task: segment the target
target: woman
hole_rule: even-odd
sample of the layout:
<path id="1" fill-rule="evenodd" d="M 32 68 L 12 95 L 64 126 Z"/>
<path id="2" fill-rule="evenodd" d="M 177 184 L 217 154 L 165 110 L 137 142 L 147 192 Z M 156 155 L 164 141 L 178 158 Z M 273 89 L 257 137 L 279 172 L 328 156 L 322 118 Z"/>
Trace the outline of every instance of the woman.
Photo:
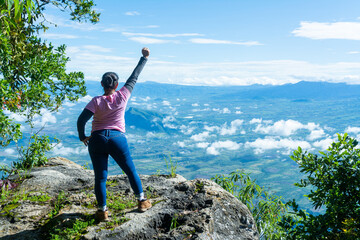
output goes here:
<path id="1" fill-rule="evenodd" d="M 116 91 L 118 84 L 118 75 L 113 72 L 108 72 L 103 75 L 101 84 L 104 89 L 104 94 L 93 98 L 87 105 L 79 117 L 77 122 L 77 126 L 80 140 L 88 147 L 95 175 L 95 193 L 98 204 L 98 210 L 94 217 L 99 221 L 108 221 L 108 211 L 106 205 L 106 184 L 108 168 L 108 156 L 110 155 L 127 175 L 131 186 L 138 200 L 138 211 L 143 212 L 152 207 L 150 201 L 145 198 L 140 178 L 136 171 L 134 164 L 131 157 L 125 134 L 125 120 L 124 116 L 127 103 L 139 75 L 147 61 L 150 52 L 148 48 L 143 48 L 140 60 L 133 72 L 125 84 L 120 90 Z M 87 137 L 84 134 L 86 122 L 93 116 L 91 136 Z"/>

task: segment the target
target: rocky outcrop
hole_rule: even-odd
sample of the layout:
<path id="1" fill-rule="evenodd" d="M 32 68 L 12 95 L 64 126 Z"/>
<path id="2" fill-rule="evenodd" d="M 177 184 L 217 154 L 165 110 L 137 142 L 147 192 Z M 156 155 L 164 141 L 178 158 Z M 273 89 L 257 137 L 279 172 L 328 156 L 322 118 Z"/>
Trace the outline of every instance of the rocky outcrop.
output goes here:
<path id="1" fill-rule="evenodd" d="M 52 158 L 46 167 L 34 168 L 31 172 L 13 177 L 12 181 L 22 181 L 17 188 L 8 192 L 6 200 L 1 200 L 0 221 L 0 239 L 49 239 L 54 238 L 73 239 L 207 239 L 258 239 L 258 235 L 253 217 L 245 205 L 212 181 L 205 179 L 197 179 L 189 181 L 178 174 L 174 179 L 166 175 L 141 175 L 141 180 L 153 207 L 144 213 L 137 212 L 136 203 L 125 175 L 109 176 L 107 187 L 108 191 L 108 205 L 111 211 L 110 222 L 106 223 L 95 223 L 92 216 L 96 210 L 96 204 L 93 192 L 93 172 L 63 158 Z"/>

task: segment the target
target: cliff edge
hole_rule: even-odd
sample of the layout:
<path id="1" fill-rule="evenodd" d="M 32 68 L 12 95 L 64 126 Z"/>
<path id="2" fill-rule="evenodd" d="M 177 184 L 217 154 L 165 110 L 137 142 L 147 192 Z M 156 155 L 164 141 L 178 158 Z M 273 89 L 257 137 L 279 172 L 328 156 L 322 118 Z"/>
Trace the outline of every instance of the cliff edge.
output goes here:
<path id="1" fill-rule="evenodd" d="M 204 179 L 187 180 L 178 174 L 174 179 L 166 175 L 140 175 L 146 194 L 153 204 L 152 208 L 144 213 L 137 212 L 136 203 L 126 176 L 122 175 L 110 176 L 107 183 L 108 197 L 108 204 L 111 222 L 101 223 L 96 223 L 93 218 L 96 208 L 96 203 L 93 188 L 94 179 L 93 172 L 64 158 L 51 158 L 46 166 L 33 169 L 29 172 L 25 172 L 13 176 L 11 180 L 20 184 L 15 188 L 7 191 L 3 190 L 2 197 L 0 201 L 0 239 L 130 239 L 202 239 L 206 240 L 225 239 L 247 240 L 258 239 L 259 237 L 253 217 L 247 207 L 232 195 L 210 180 Z"/>

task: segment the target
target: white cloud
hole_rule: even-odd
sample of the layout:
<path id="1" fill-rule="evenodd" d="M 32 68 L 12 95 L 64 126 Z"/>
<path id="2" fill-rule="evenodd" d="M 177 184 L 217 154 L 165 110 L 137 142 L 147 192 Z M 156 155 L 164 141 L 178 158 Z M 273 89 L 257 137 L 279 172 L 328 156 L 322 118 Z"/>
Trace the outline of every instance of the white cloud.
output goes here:
<path id="1" fill-rule="evenodd" d="M 84 49 L 94 52 L 111 52 L 114 50 L 110 48 L 101 47 L 103 46 L 93 45 L 85 45 L 81 47 L 85 48 Z"/>
<path id="2" fill-rule="evenodd" d="M 210 126 L 212 127 L 205 125 L 204 128 L 205 130 L 211 132 L 216 130 L 220 130 L 220 127 L 216 126 Z"/>
<path id="3" fill-rule="evenodd" d="M 325 136 L 325 133 L 323 129 L 315 129 L 317 130 L 312 130 L 310 134 L 307 138 L 308 140 L 313 141 L 313 140 L 321 138 Z"/>
<path id="4" fill-rule="evenodd" d="M 38 127 L 41 127 L 47 124 L 48 123 L 55 123 L 57 122 L 56 118 L 53 114 L 53 113 L 46 109 L 41 109 L 40 114 L 41 115 L 36 115 L 34 119 L 34 125 Z"/>
<path id="5" fill-rule="evenodd" d="M 210 155 L 218 155 L 221 153 L 217 150 L 215 149 L 217 148 L 212 147 L 208 147 L 206 150 L 206 153 Z"/>
<path id="6" fill-rule="evenodd" d="M 185 142 L 179 141 L 177 143 L 178 146 L 184 148 L 185 146 Z"/>
<path id="7" fill-rule="evenodd" d="M 240 111 L 236 111 L 235 114 L 242 114 L 244 112 Z"/>
<path id="8" fill-rule="evenodd" d="M 193 103 L 192 106 L 194 107 L 198 107 L 200 105 L 197 103 Z"/>
<path id="9" fill-rule="evenodd" d="M 290 120 L 280 120 L 276 122 L 272 125 L 264 125 L 260 123 L 255 129 L 254 132 L 273 135 L 284 136 L 289 136 L 293 134 L 297 131 L 301 129 L 306 129 L 312 131 L 319 128 L 319 126 L 314 123 L 309 123 L 305 125 L 297 121 L 289 119 Z"/>
<path id="10" fill-rule="evenodd" d="M 174 124 L 171 123 L 174 122 L 176 119 L 172 116 L 166 116 L 162 121 L 162 122 L 164 126 L 165 127 L 173 129 L 177 129 L 178 127 Z"/>
<path id="11" fill-rule="evenodd" d="M 231 113 L 231 111 L 227 108 L 222 108 L 224 109 L 220 112 L 224 114 Z"/>
<path id="12" fill-rule="evenodd" d="M 121 30 L 119 28 L 115 27 L 111 27 L 109 28 L 105 28 L 101 31 L 104 32 L 121 32 Z"/>
<path id="13" fill-rule="evenodd" d="M 60 124 L 61 122 L 61 124 L 65 124 L 70 122 L 70 119 L 68 118 L 64 118 L 66 119 L 61 120 Z M 69 135 L 69 132 L 68 133 Z"/>
<path id="14" fill-rule="evenodd" d="M 335 141 L 334 140 L 333 138 L 328 138 L 326 139 L 320 140 L 313 143 L 313 147 L 314 146 L 321 149 L 322 150 L 326 150 L 329 146 L 330 148 L 331 144 Z"/>
<path id="15" fill-rule="evenodd" d="M 222 40 L 211 39 L 203 38 L 194 38 L 189 40 L 190 42 L 198 44 L 222 44 L 239 45 L 251 46 L 258 45 L 263 45 L 259 43 L 260 42 L 254 41 L 240 42 L 236 41 Z"/>
<path id="16" fill-rule="evenodd" d="M 348 54 L 360 54 L 360 51 L 349 51 Z"/>
<path id="17" fill-rule="evenodd" d="M 84 96 L 86 97 L 79 98 L 78 102 L 81 103 L 87 103 L 92 100 L 92 97 L 89 95 Z"/>
<path id="18" fill-rule="evenodd" d="M 244 121 L 245 120 L 243 120 L 238 119 L 231 122 L 230 127 L 227 126 L 227 123 L 224 124 L 221 129 L 220 132 L 221 135 L 231 135 L 235 134 L 237 130 L 239 130 L 242 125 Z"/>
<path id="19" fill-rule="evenodd" d="M 17 114 L 19 113 L 14 113 L 8 110 L 3 110 L 4 114 L 8 116 L 11 119 L 17 122 L 23 122 L 27 120 L 27 118 L 23 115 Z"/>
<path id="20" fill-rule="evenodd" d="M 126 14 L 124 15 L 131 16 L 136 16 L 140 15 L 140 13 L 136 11 L 129 11 L 124 13 Z"/>
<path id="21" fill-rule="evenodd" d="M 169 101 L 164 100 L 162 103 L 164 106 L 170 106 L 171 105 Z"/>
<path id="22" fill-rule="evenodd" d="M 202 34 L 196 33 L 188 33 L 170 34 L 164 34 L 146 33 L 135 33 L 127 32 L 123 32 L 121 33 L 125 36 L 133 36 L 148 37 L 165 38 L 185 37 L 192 36 L 202 36 Z"/>
<path id="23" fill-rule="evenodd" d="M 6 149 L 0 152 L 0 156 L 7 156 L 7 157 L 11 156 L 15 156 L 16 150 L 12 148 L 6 147 L 8 148 L 4 148 Z"/>
<path id="24" fill-rule="evenodd" d="M 63 156 L 74 155 L 87 155 L 88 153 L 88 149 L 85 147 L 78 147 L 74 148 L 68 147 L 64 147 L 62 143 L 59 143 L 53 148 L 51 152 L 55 155 Z"/>
<path id="25" fill-rule="evenodd" d="M 149 101 L 151 99 L 148 95 L 146 98 L 141 98 L 139 99 L 146 102 Z"/>
<path id="26" fill-rule="evenodd" d="M 200 143 L 196 143 L 196 146 L 199 148 L 206 148 L 210 145 L 209 144 L 208 142 L 198 142 Z"/>
<path id="27" fill-rule="evenodd" d="M 67 101 L 63 103 L 63 106 L 71 107 L 77 105 L 75 103 L 68 101 Z"/>
<path id="28" fill-rule="evenodd" d="M 62 34 L 48 33 L 44 33 L 40 35 L 40 37 L 48 39 L 75 39 L 80 38 L 80 36 L 67 34 Z"/>
<path id="29" fill-rule="evenodd" d="M 162 123 L 174 122 L 176 119 L 172 116 L 166 116 L 162 121 Z"/>
<path id="30" fill-rule="evenodd" d="M 11 148 L 7 148 L 3 151 L 8 155 L 11 155 L 15 153 L 15 150 Z"/>
<path id="31" fill-rule="evenodd" d="M 216 148 L 219 149 L 223 148 L 224 149 L 232 150 L 236 150 L 240 148 L 241 144 L 239 143 L 238 143 L 228 140 L 224 141 L 218 141 L 211 144 L 211 146 Z"/>
<path id="32" fill-rule="evenodd" d="M 267 150 L 278 149 L 294 150 L 295 149 L 299 146 L 304 149 L 310 149 L 311 147 L 310 143 L 306 141 L 300 140 L 294 140 L 290 138 L 282 138 L 284 139 L 271 137 L 266 137 L 263 139 L 259 138 L 257 139 L 253 142 L 247 142 L 245 143 L 245 147 L 250 148 L 254 148 L 254 152 L 257 154 L 262 153 Z"/>
<path id="33" fill-rule="evenodd" d="M 360 132 L 360 127 L 349 127 L 351 126 L 347 127 L 345 131 L 346 133 L 350 133 L 359 134 Z"/>
<path id="34" fill-rule="evenodd" d="M 228 140 L 224 141 L 218 141 L 211 144 L 206 150 L 207 154 L 214 155 L 219 155 L 220 153 L 219 151 L 220 149 L 235 150 L 239 149 L 242 145 L 241 143 L 238 143 Z"/>
<path id="35" fill-rule="evenodd" d="M 161 26 L 155 25 L 149 25 L 145 26 L 145 28 L 158 28 Z"/>
<path id="36" fill-rule="evenodd" d="M 194 127 L 184 126 L 186 125 L 181 125 L 180 128 L 181 132 L 187 135 L 191 134 L 195 129 Z"/>
<path id="37" fill-rule="evenodd" d="M 156 136 L 153 132 L 147 132 L 146 135 L 147 138 L 152 138 Z"/>
<path id="38" fill-rule="evenodd" d="M 251 124 L 260 124 L 262 121 L 262 119 L 254 118 L 248 122 Z"/>
<path id="39" fill-rule="evenodd" d="M 176 43 L 173 41 L 168 40 L 160 39 L 145 37 L 132 37 L 128 39 L 130 39 L 130 40 L 143 44 L 160 44 L 173 42 Z"/>
<path id="40" fill-rule="evenodd" d="M 302 21 L 299 28 L 295 29 L 292 33 L 296 36 L 300 37 L 304 37 L 312 39 L 339 39 L 356 40 L 360 40 L 360 22 L 336 22 L 332 23 L 324 22 L 310 22 Z"/>
<path id="41" fill-rule="evenodd" d="M 196 134 L 190 137 L 190 139 L 191 139 L 198 142 L 202 142 L 206 140 L 210 135 L 209 132 L 206 131 L 198 134 Z"/>

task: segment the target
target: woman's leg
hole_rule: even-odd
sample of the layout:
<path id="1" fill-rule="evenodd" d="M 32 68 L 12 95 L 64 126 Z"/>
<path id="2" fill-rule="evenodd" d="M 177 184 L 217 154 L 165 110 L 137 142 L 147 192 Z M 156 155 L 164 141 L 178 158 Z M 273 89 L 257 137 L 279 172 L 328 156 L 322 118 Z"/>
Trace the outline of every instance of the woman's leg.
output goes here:
<path id="1" fill-rule="evenodd" d="M 106 185 L 108 170 L 108 154 L 102 150 L 106 149 L 105 148 L 104 140 L 106 141 L 104 137 L 94 135 L 90 140 L 88 148 L 90 156 L 92 161 L 95 177 L 95 194 L 99 209 L 100 208 L 105 208 L 106 204 Z"/>
<path id="2" fill-rule="evenodd" d="M 142 185 L 139 176 L 136 171 L 135 166 L 132 159 L 125 135 L 124 134 L 119 132 L 116 136 L 110 138 L 108 144 L 109 153 L 125 173 L 128 176 L 130 184 L 135 194 L 138 196 L 143 193 Z"/>

